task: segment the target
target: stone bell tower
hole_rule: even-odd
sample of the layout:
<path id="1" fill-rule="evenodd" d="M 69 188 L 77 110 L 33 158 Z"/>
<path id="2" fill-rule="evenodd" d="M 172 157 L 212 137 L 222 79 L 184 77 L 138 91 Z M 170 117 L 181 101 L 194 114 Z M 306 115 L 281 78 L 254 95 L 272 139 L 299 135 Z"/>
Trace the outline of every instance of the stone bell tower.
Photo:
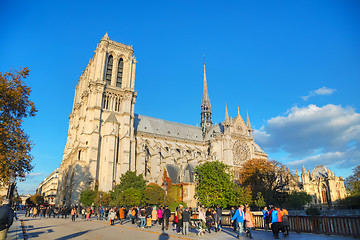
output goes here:
<path id="1" fill-rule="evenodd" d="M 59 204 L 69 204 L 78 201 L 81 190 L 88 188 L 97 188 L 102 191 L 110 191 L 119 181 L 120 175 L 128 170 L 134 170 L 135 162 L 135 142 L 133 126 L 134 116 L 134 106 L 137 92 L 134 92 L 136 60 L 132 46 L 126 45 L 110 40 L 106 32 L 97 47 L 95 53 L 82 74 L 76 87 L 72 112 L 69 117 L 69 129 L 61 166 L 62 176 L 59 186 Z"/>

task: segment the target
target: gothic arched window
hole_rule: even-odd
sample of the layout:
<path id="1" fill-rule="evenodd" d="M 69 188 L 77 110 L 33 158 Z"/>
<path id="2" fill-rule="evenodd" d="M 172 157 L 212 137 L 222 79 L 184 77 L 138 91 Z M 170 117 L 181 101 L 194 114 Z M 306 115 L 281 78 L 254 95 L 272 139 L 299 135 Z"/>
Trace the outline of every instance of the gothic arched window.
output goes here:
<path id="1" fill-rule="evenodd" d="M 107 64 L 106 75 L 106 83 L 110 85 L 111 83 L 111 79 L 113 64 L 113 57 L 111 54 L 108 58 Z"/>
<path id="2" fill-rule="evenodd" d="M 122 87 L 122 82 L 123 72 L 123 68 L 124 62 L 122 58 L 120 58 L 118 65 L 117 79 L 116 84 L 117 87 Z"/>

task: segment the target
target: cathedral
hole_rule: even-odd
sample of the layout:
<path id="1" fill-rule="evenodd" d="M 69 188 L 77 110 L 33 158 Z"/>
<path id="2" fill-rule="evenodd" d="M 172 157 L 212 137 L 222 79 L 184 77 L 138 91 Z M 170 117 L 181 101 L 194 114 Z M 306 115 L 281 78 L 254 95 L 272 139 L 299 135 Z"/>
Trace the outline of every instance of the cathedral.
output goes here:
<path id="1" fill-rule="evenodd" d="M 183 200 L 190 206 L 194 206 L 195 200 L 194 167 L 207 161 L 220 161 L 232 167 L 236 178 L 236 173 L 243 162 L 249 159 L 256 158 L 267 159 L 267 154 L 255 143 L 248 113 L 245 122 L 239 112 L 235 118 L 229 118 L 226 106 L 224 122 L 213 125 L 210 99 L 208 93 L 205 66 L 204 62 L 203 89 L 201 112 L 200 127 L 173 122 L 134 113 L 137 94 L 135 87 L 135 73 L 137 61 L 134 55 L 133 47 L 112 41 L 106 33 L 97 46 L 95 53 L 80 77 L 76 87 L 72 111 L 69 117 L 69 126 L 66 143 L 60 168 L 61 172 L 57 197 L 57 205 L 72 205 L 78 203 L 81 191 L 88 188 L 96 188 L 101 191 L 110 191 L 118 183 L 122 174 L 129 170 L 143 174 L 144 178 L 150 183 L 162 184 L 164 172 L 169 176 L 173 183 L 184 183 Z"/>

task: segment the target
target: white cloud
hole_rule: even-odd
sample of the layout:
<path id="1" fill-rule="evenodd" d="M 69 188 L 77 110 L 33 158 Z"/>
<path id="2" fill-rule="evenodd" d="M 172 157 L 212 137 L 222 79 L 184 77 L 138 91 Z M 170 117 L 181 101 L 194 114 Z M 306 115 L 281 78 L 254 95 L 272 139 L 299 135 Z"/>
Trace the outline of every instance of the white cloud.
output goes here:
<path id="1" fill-rule="evenodd" d="M 43 173 L 28 173 L 30 174 L 26 174 L 26 178 L 29 179 L 27 178 L 32 178 L 43 175 Z"/>
<path id="2" fill-rule="evenodd" d="M 335 166 L 340 169 L 343 168 L 349 168 L 353 166 L 355 166 L 359 164 L 360 155 L 360 151 L 356 148 L 351 148 L 343 152 L 329 152 L 312 156 L 310 156 L 300 160 L 296 160 L 289 163 L 290 166 L 299 166 L 306 165 L 308 169 L 309 168 L 313 168 L 316 165 L 322 164 L 327 165 L 331 165 Z"/>
<path id="3" fill-rule="evenodd" d="M 360 156 L 360 114 L 355 112 L 355 108 L 329 104 L 321 107 L 314 105 L 309 105 L 301 108 L 294 106 L 283 115 L 269 119 L 264 126 L 254 132 L 255 139 L 264 150 L 269 153 L 275 153 L 285 152 L 287 155 L 283 160 L 294 166 L 299 166 L 304 165 L 308 168 L 320 164 L 337 166 L 337 168 L 351 168 L 359 164 Z"/>
<path id="4" fill-rule="evenodd" d="M 320 95 L 330 95 L 336 91 L 336 89 L 326 88 L 328 87 L 323 87 L 318 89 L 314 91 L 312 91 L 308 94 L 310 95 L 304 96 L 302 96 L 302 99 L 306 101 L 311 97 L 313 96 Z"/>

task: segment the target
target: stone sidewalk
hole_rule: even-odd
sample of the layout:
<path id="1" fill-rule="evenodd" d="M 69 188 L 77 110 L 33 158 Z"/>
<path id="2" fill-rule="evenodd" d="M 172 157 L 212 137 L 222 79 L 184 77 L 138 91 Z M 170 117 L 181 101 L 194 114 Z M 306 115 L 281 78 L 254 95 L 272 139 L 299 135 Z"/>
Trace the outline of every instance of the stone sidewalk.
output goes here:
<path id="1" fill-rule="evenodd" d="M 21 219 L 19 217 L 18 220 L 15 220 L 15 218 L 12 225 L 9 229 L 7 239 L 12 240 L 20 240 L 24 239 L 21 223 Z"/>
<path id="2" fill-rule="evenodd" d="M 207 233 L 203 236 L 196 236 L 196 229 L 190 228 L 190 235 L 178 235 L 174 227 L 171 223 L 168 231 L 162 231 L 160 226 L 157 224 L 151 228 L 140 228 L 127 221 L 121 226 L 117 220 L 114 226 L 109 226 L 106 221 L 101 221 L 94 218 L 91 221 L 87 222 L 79 218 L 76 219 L 76 222 L 72 223 L 71 219 L 53 218 L 50 219 L 46 218 L 24 218 L 24 214 L 19 214 L 20 219 L 24 219 L 24 223 L 26 228 L 29 239 L 93 239 L 95 233 L 99 234 L 98 235 L 97 239 L 136 239 L 157 240 L 180 239 L 187 240 L 202 239 L 206 240 L 215 239 L 228 240 L 236 239 L 236 233 L 230 228 L 224 227 L 222 231 L 217 233 L 213 232 L 211 234 Z M 289 236 L 285 239 L 298 239 L 300 240 L 309 239 L 313 240 L 354 239 L 350 237 L 331 236 L 303 233 L 299 234 L 291 232 Z M 20 220 L 14 220 L 13 224 L 9 230 L 8 239 L 24 239 Z M 273 239 L 272 233 L 261 230 L 253 231 L 253 239 L 260 240 Z M 74 227 L 71 232 L 69 227 Z M 280 234 L 280 239 L 283 239 L 282 234 Z M 90 235 L 90 231 L 92 231 L 92 235 Z"/>

